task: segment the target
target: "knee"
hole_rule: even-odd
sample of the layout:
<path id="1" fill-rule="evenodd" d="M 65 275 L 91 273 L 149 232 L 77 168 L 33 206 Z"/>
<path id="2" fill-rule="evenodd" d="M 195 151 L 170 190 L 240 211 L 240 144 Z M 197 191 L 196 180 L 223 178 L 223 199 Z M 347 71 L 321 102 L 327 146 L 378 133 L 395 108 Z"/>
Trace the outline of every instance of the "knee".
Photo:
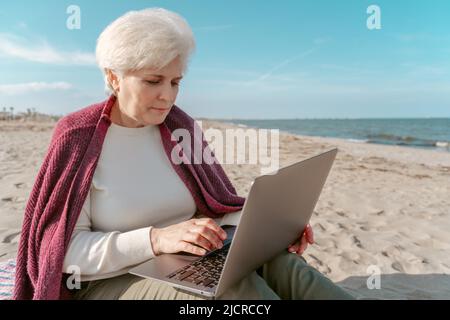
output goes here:
<path id="1" fill-rule="evenodd" d="M 303 256 L 300 256 L 294 253 L 291 253 L 286 250 L 285 250 L 272 259 L 266 263 L 270 268 L 271 269 L 276 269 L 282 271 L 286 271 L 286 268 L 288 268 L 295 265 L 298 267 L 298 266 L 303 267 L 309 267 L 309 266 Z"/>
<path id="2" fill-rule="evenodd" d="M 298 255 L 294 253 L 291 253 L 286 250 L 279 254 L 275 257 L 267 262 L 258 269 L 258 274 L 267 279 L 273 276 L 278 277 L 281 275 L 290 275 L 294 270 L 306 272 L 308 270 L 313 269 L 306 261 L 303 257 Z"/>

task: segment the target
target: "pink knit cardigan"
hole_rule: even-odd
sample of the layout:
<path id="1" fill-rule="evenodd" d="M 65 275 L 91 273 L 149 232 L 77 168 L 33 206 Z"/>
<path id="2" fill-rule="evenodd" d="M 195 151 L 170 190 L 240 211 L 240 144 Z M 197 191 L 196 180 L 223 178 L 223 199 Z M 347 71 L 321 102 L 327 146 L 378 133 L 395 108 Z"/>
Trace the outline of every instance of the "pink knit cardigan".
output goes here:
<path id="1" fill-rule="evenodd" d="M 37 176 L 26 206 L 17 259 L 14 294 L 14 299 L 71 299 L 71 294 L 65 285 L 68 275 L 62 272 L 64 257 L 76 223 L 88 193 L 100 154 L 106 133 L 111 123 L 110 114 L 116 98 L 112 95 L 106 101 L 83 108 L 60 119 L 55 127 L 48 150 Z M 195 143 L 199 143 L 203 150 L 209 148 L 198 125 L 192 118 L 174 104 L 171 110 L 163 123 L 159 125 L 163 146 L 174 169 L 188 188 L 194 199 L 199 213 L 214 218 L 242 209 L 245 199 L 237 195 L 235 190 L 219 163 L 208 164 L 204 161 L 200 164 L 195 164 L 192 157 L 187 159 L 186 153 L 180 152 L 184 161 L 179 165 L 172 161 L 171 155 L 173 148 L 180 151 L 181 141 L 177 141 L 172 133 L 175 129 L 184 128 L 190 133 L 192 154 Z M 194 141 L 194 127 L 200 131 L 200 140 Z"/>

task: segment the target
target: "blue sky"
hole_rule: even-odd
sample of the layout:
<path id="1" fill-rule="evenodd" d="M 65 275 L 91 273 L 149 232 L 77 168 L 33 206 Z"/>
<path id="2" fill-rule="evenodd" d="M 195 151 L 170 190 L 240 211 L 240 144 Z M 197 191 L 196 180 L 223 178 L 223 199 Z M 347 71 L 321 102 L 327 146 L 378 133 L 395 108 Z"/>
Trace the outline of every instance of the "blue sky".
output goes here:
<path id="1" fill-rule="evenodd" d="M 111 0 L 83 1 L 44 0 L 40 2 L 18 0 L 0 2 L 0 108 L 13 106 L 20 111 L 33 106 L 40 112 L 64 114 L 105 99 L 101 73 L 95 64 L 94 52 L 97 37 L 108 24 L 127 11 L 150 7 L 162 7 L 176 12 L 184 16 L 193 29 L 196 38 L 197 48 L 180 89 L 177 104 L 194 117 L 233 118 L 332 118 L 450 117 L 450 1 L 443 0 L 383 1 L 348 0 L 344 1 L 314 0 L 282 0 L 278 1 L 232 0 L 115 1 Z M 67 7 L 72 4 L 79 5 L 81 12 L 81 30 L 70 30 L 66 27 Z M 377 4 L 381 10 L 381 30 L 369 30 L 366 25 L 368 5 Z"/>

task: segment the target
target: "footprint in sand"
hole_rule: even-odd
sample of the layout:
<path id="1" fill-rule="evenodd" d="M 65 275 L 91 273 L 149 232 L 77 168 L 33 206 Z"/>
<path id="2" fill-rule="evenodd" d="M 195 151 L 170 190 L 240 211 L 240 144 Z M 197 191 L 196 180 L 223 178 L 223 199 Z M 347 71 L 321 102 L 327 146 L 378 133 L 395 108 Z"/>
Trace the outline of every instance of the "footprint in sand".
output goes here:
<path id="1" fill-rule="evenodd" d="M 338 223 L 338 227 L 342 229 L 347 231 L 348 229 L 348 227 L 341 223 Z"/>
<path id="2" fill-rule="evenodd" d="M 308 255 L 312 258 L 321 266 L 323 266 L 323 262 L 318 258 L 314 255 L 310 253 Z"/>
<path id="3" fill-rule="evenodd" d="M 326 265 L 318 258 L 315 256 L 311 254 L 307 254 L 313 259 L 314 259 L 318 266 L 317 270 L 318 269 L 321 272 L 327 274 L 331 272 L 331 269 Z"/>
<path id="4" fill-rule="evenodd" d="M 360 230 L 365 231 L 369 231 L 372 229 L 364 225 L 362 226 L 360 226 Z"/>
<path id="5" fill-rule="evenodd" d="M 401 272 L 404 272 L 404 268 L 403 267 L 399 262 L 396 261 L 392 263 L 391 266 L 394 270 Z"/>
<path id="6" fill-rule="evenodd" d="M 427 178 L 431 178 L 431 176 L 424 174 L 417 174 L 411 177 L 414 177 L 412 178 L 422 179 Z"/>
<path id="7" fill-rule="evenodd" d="M 21 203 L 26 201 L 26 198 L 22 197 L 7 197 L 0 199 L 5 202 L 8 202 Z"/>
<path id="8" fill-rule="evenodd" d="M 342 217 L 346 217 L 347 216 L 345 212 L 340 210 L 336 211 L 337 214 Z"/>
<path id="9" fill-rule="evenodd" d="M 327 229 L 320 223 L 315 224 L 321 229 L 323 230 L 321 231 L 326 231 Z"/>
<path id="10" fill-rule="evenodd" d="M 19 189 L 23 189 L 25 187 L 25 183 L 21 182 L 17 183 L 15 183 L 14 186 Z"/>
<path id="11" fill-rule="evenodd" d="M 355 245 L 359 248 L 364 249 L 364 248 L 361 242 L 357 236 L 353 236 L 352 239 Z"/>
<path id="12" fill-rule="evenodd" d="M 385 211 L 383 210 L 378 210 L 373 213 L 372 214 L 379 216 L 386 214 L 385 213 Z"/>
<path id="13" fill-rule="evenodd" d="M 21 232 L 19 231 L 17 232 L 15 232 L 7 236 L 3 239 L 2 243 L 17 243 L 20 237 Z"/>
<path id="14" fill-rule="evenodd" d="M 389 172 L 390 170 L 383 168 L 375 168 L 372 170 L 376 171 L 381 172 Z"/>

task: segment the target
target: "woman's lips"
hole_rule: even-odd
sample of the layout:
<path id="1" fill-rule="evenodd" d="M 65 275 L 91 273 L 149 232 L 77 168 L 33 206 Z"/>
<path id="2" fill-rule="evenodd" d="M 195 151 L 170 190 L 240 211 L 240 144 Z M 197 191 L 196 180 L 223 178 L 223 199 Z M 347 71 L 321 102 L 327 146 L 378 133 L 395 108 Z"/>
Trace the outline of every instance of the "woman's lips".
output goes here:
<path id="1" fill-rule="evenodd" d="M 158 112 L 162 113 L 167 111 L 170 109 L 164 108 L 155 108 L 151 107 L 153 108 L 149 108 L 152 109 Z"/>

